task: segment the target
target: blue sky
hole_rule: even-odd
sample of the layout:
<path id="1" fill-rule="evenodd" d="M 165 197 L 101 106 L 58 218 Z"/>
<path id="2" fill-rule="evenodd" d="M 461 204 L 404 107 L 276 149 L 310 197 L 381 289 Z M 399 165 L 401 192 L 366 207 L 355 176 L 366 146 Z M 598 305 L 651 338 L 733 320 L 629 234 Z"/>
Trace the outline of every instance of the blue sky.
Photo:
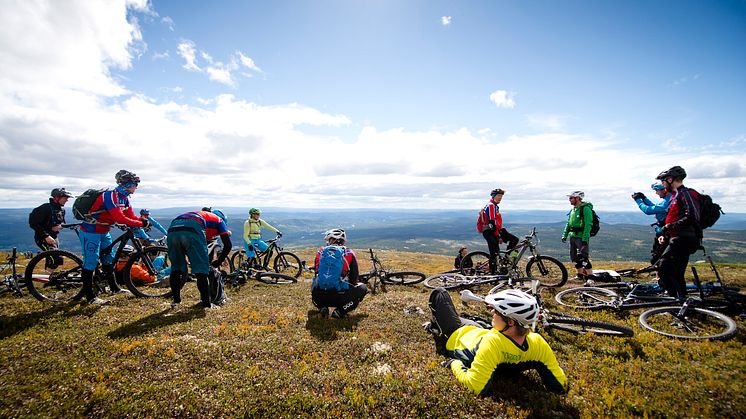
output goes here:
<path id="1" fill-rule="evenodd" d="M 131 0 L 107 4 L 9 1 L 0 19 L 0 144 L 3 178 L 0 182 L 0 207 L 28 207 L 44 200 L 52 186 L 63 185 L 75 191 L 110 184 L 115 171 L 124 167 L 141 175 L 143 182 L 133 201 L 136 206 L 163 207 L 176 205 L 443 208 L 478 208 L 494 186 L 507 189 L 503 209 L 566 209 L 565 194 L 581 188 L 600 210 L 637 210 L 628 195 L 639 190 L 647 192 L 656 173 L 678 163 L 689 171 L 688 185 L 709 193 L 729 211 L 746 212 L 746 104 L 746 1 L 562 1 L 507 2 L 489 1 L 316 1 L 216 2 Z"/>

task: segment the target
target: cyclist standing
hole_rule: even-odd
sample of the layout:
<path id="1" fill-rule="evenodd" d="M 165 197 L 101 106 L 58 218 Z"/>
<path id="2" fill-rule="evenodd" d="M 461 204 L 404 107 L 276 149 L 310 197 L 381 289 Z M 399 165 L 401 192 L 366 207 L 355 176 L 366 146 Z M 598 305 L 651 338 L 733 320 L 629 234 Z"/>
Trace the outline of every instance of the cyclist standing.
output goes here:
<path id="1" fill-rule="evenodd" d="M 696 252 L 701 245 L 702 231 L 699 225 L 699 194 L 694 190 L 683 186 L 683 180 L 686 176 L 685 170 L 679 166 L 674 166 L 660 173 L 657 177 L 665 187 L 667 192 L 672 194 L 668 210 L 658 243 L 663 244 L 668 238 L 668 246 L 663 252 L 660 258 L 659 276 L 661 285 L 671 296 L 678 298 L 686 298 L 685 270 L 688 264 L 690 255 Z"/>
<path id="2" fill-rule="evenodd" d="M 589 242 L 593 216 L 592 211 L 593 205 L 589 202 L 583 202 L 584 192 L 580 191 L 573 191 L 568 197 L 570 203 L 573 207 L 568 216 L 568 220 L 562 235 L 562 243 L 566 242 L 569 236 L 570 241 L 569 250 L 571 262 L 574 262 L 577 272 L 577 279 L 583 280 L 592 274 L 592 266 L 589 256 Z"/>
<path id="3" fill-rule="evenodd" d="M 506 252 L 510 252 L 518 243 L 519 239 L 510 233 L 503 227 L 502 216 L 499 211 L 499 205 L 506 191 L 498 188 L 491 191 L 490 195 L 491 199 L 480 212 L 477 223 L 477 229 L 483 236 L 487 242 L 490 255 L 489 262 L 490 271 L 492 274 L 496 273 L 497 265 L 497 258 L 499 251 L 499 242 L 507 242 L 507 247 Z"/>
<path id="4" fill-rule="evenodd" d="M 167 235 L 167 230 L 156 220 L 150 216 L 150 211 L 144 208 L 140 210 L 140 217 L 149 220 L 150 225 L 158 230 L 165 236 Z M 133 232 L 136 237 L 145 241 L 143 244 L 147 244 L 153 240 L 148 233 L 149 229 L 138 228 Z"/>
<path id="5" fill-rule="evenodd" d="M 344 245 L 346 241 L 346 233 L 341 227 L 325 232 L 326 246 L 319 249 L 315 257 L 314 266 L 316 274 L 313 279 L 311 296 L 313 304 L 318 308 L 322 317 L 329 316 L 329 307 L 336 307 L 331 314 L 332 318 L 341 319 L 356 308 L 363 299 L 367 293 L 367 287 L 359 282 L 359 270 L 355 254 Z"/>
<path id="6" fill-rule="evenodd" d="M 87 215 L 88 219 L 81 224 L 79 235 L 82 247 L 83 261 L 81 276 L 84 294 L 89 304 L 105 304 L 109 302 L 95 296 L 93 288 L 93 274 L 99 262 L 100 257 L 102 275 L 107 278 L 113 291 L 122 291 L 116 283 L 114 275 L 114 263 L 115 249 L 111 249 L 107 254 L 101 254 L 101 249 L 111 246 L 112 240 L 110 232 L 110 226 L 116 223 L 126 225 L 130 227 L 147 227 L 150 223 L 145 219 L 137 218 L 130 204 L 129 196 L 137 190 L 140 180 L 137 175 L 126 170 L 121 170 L 114 175 L 117 185 L 113 190 L 108 190 L 100 194 L 93 203 Z"/>
<path id="7" fill-rule="evenodd" d="M 670 203 L 671 193 L 667 192 L 665 186 L 661 183 L 652 183 L 651 188 L 662 200 L 655 204 L 641 192 L 637 192 L 632 195 L 633 198 L 642 212 L 648 215 L 654 215 L 657 221 L 655 225 L 655 236 L 651 252 L 651 265 L 655 264 L 659 259 L 666 246 L 665 242 L 661 244 L 658 240 L 662 236 L 661 231 L 664 225 Z"/>
<path id="8" fill-rule="evenodd" d="M 544 339 L 538 334 L 531 331 L 531 324 L 538 319 L 538 305 L 534 297 L 520 290 L 504 290 L 486 297 L 485 302 L 492 313 L 491 328 L 484 328 L 476 322 L 459 317 L 448 292 L 442 288 L 436 288 L 430 295 L 429 304 L 434 320 L 426 326 L 429 332 L 434 333 L 442 348 L 445 339 L 445 355 L 450 358 L 440 364 L 450 369 L 459 381 L 476 394 L 483 395 L 488 393 L 492 382 L 500 378 L 499 372 L 509 373 L 534 369 L 538 372 L 546 388 L 555 393 L 566 393 L 568 388 L 567 379 L 552 350 Z"/>
<path id="9" fill-rule="evenodd" d="M 58 248 L 59 244 L 57 237 L 61 229 L 61 225 L 65 223 L 65 211 L 64 207 L 69 198 L 73 196 L 63 188 L 54 188 L 51 192 L 51 197 L 48 202 L 37 207 L 29 214 L 29 225 L 34 231 L 34 240 L 38 247 L 43 251 L 51 250 Z M 45 266 L 49 269 L 54 267 L 63 262 L 60 257 L 58 260 L 47 259 Z"/>
<path id="10" fill-rule="evenodd" d="M 243 237 L 247 258 L 253 259 L 256 255 L 255 251 L 264 252 L 268 247 L 267 243 L 262 240 L 261 235 L 261 229 L 264 228 L 268 229 L 276 233 L 280 238 L 282 234 L 279 230 L 260 218 L 261 212 L 259 208 L 251 208 L 249 211 L 249 218 L 245 221 Z"/>
<path id="11" fill-rule="evenodd" d="M 197 284 L 203 308 L 218 308 L 212 303 L 221 304 L 225 301 L 221 287 L 212 287 L 208 279 L 210 267 L 217 268 L 224 262 L 232 248 L 232 244 L 225 214 L 220 209 L 213 209 L 209 211 L 194 211 L 181 214 L 172 221 L 169 228 L 167 237 L 168 255 L 171 262 L 170 284 L 173 294 L 172 308 L 178 306 L 181 302 L 181 289 L 190 264 L 192 272 L 197 277 Z M 207 243 L 212 240 L 219 235 L 223 244 L 221 253 L 216 260 L 210 263 L 208 254 Z M 189 257 L 189 266 L 186 262 Z"/>

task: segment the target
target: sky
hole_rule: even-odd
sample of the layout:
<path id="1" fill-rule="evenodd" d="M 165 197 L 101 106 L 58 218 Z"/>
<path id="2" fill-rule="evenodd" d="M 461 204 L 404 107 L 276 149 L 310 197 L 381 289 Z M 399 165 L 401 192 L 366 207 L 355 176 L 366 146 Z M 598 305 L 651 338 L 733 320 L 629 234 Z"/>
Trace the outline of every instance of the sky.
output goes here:
<path id="1" fill-rule="evenodd" d="M 506 190 L 502 210 L 568 209 L 567 193 L 582 189 L 598 211 L 638 211 L 629 195 L 639 190 L 654 198 L 650 186 L 660 171 L 677 164 L 687 169 L 686 185 L 709 194 L 729 213 L 746 211 L 746 0 L 568 1 L 307 0 L 237 1 L 139 0 L 3 0 L 0 15 L 0 208 L 27 208 L 45 202 L 52 187 L 64 187 L 76 194 L 88 188 L 114 186 L 114 173 L 123 168 L 137 173 L 143 181 L 131 200 L 135 208 L 222 207 L 480 209 L 494 187 Z"/>

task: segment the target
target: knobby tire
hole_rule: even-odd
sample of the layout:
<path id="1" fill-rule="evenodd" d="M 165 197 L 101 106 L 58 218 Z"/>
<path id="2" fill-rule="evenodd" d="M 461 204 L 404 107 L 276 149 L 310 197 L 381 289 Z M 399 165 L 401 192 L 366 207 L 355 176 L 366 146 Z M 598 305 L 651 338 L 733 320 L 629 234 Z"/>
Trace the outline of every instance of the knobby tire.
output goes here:
<path id="1" fill-rule="evenodd" d="M 67 251 L 56 249 L 37 254 L 27 265 L 24 276 L 28 290 L 34 297 L 41 301 L 68 301 L 82 298 L 83 292 L 81 275 L 82 267 L 82 260 L 76 255 Z M 50 272 L 45 269 L 45 261 L 47 257 L 61 258 L 63 263 Z"/>
<path id="2" fill-rule="evenodd" d="M 736 334 L 737 326 L 734 320 L 723 314 L 715 311 L 693 307 L 688 307 L 683 316 L 678 315 L 682 307 L 658 307 L 643 312 L 638 319 L 640 325 L 647 330 L 669 337 L 683 339 L 727 340 Z"/>

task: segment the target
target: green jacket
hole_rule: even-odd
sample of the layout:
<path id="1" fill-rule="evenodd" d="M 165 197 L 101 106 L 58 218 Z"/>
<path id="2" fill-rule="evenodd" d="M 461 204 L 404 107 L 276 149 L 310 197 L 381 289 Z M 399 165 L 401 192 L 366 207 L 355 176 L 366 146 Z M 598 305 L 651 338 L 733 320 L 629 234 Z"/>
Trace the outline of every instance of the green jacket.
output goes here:
<path id="1" fill-rule="evenodd" d="M 562 238 L 573 237 L 581 238 L 582 241 L 588 242 L 590 238 L 590 233 L 593 219 L 592 214 L 593 205 L 589 202 L 585 202 L 576 208 L 573 208 L 569 214 L 568 220 L 563 232 Z"/>

